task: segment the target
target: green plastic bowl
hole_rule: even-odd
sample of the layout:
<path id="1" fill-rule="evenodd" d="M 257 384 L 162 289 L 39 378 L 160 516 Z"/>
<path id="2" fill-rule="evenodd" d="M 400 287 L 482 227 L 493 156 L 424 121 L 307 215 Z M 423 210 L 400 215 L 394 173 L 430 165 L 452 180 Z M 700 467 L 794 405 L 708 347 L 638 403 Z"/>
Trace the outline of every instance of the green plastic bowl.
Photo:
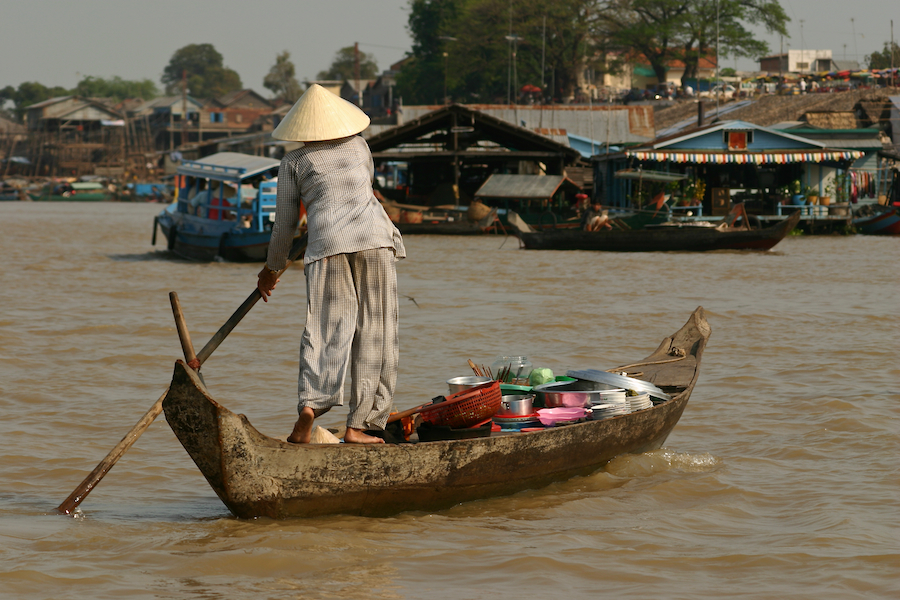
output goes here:
<path id="1" fill-rule="evenodd" d="M 527 394 L 532 392 L 532 386 L 526 386 L 510 384 L 501 384 L 500 387 L 502 395 L 520 395 Z"/>

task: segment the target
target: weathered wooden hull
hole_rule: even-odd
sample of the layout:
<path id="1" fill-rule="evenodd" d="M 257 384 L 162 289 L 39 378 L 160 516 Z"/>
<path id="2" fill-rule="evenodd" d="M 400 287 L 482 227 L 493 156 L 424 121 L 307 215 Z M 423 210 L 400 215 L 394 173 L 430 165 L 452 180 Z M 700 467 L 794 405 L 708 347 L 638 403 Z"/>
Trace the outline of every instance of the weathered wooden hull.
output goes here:
<path id="1" fill-rule="evenodd" d="M 272 231 L 257 232 L 238 229 L 228 222 L 218 222 L 188 217 L 165 211 L 155 218 L 154 228 L 159 227 L 167 241 L 167 248 L 180 257 L 197 262 L 209 262 L 219 258 L 231 262 L 265 262 Z"/>
<path id="2" fill-rule="evenodd" d="M 722 229 L 711 227 L 663 227 L 626 231 L 617 230 L 596 232 L 566 231 L 518 232 L 525 249 L 548 250 L 580 250 L 595 251 L 640 252 L 737 250 L 767 250 L 772 248 L 795 228 L 800 219 L 800 213 L 795 213 L 776 225 L 762 229 Z"/>
<path id="3" fill-rule="evenodd" d="M 294 445 L 263 435 L 242 415 L 236 414 L 217 403 L 195 373 L 178 360 L 168 395 L 163 404 L 168 423 L 219 497 L 235 515 L 245 518 L 264 516 L 277 518 L 340 514 L 380 516 L 411 510 L 438 510 L 469 500 L 512 493 L 595 471 L 620 454 L 644 452 L 660 448 L 684 411 L 698 376 L 701 356 L 710 332 L 701 307 L 695 312 L 684 327 L 665 341 L 645 362 L 662 361 L 655 365 L 641 365 L 642 377 L 674 395 L 672 399 L 648 409 L 613 418 L 525 433 L 494 434 L 489 438 L 382 445 L 320 444 Z M 673 362 L 672 348 L 683 349 L 688 355 Z"/>
<path id="4" fill-rule="evenodd" d="M 83 202 L 103 202 L 115 200 L 114 196 L 108 192 L 96 193 L 85 193 L 83 192 L 70 195 L 52 194 L 42 194 L 40 195 L 30 194 L 32 201 L 45 201 L 68 202 L 78 201 Z"/>
<path id="5" fill-rule="evenodd" d="M 465 222 L 446 222 L 398 223 L 394 223 L 402 235 L 460 235 L 464 236 L 471 235 L 482 235 L 489 232 L 477 223 Z"/>
<path id="6" fill-rule="evenodd" d="M 853 218 L 852 224 L 860 234 L 869 235 L 900 235 L 900 211 L 896 208 L 892 207 L 869 217 Z"/>

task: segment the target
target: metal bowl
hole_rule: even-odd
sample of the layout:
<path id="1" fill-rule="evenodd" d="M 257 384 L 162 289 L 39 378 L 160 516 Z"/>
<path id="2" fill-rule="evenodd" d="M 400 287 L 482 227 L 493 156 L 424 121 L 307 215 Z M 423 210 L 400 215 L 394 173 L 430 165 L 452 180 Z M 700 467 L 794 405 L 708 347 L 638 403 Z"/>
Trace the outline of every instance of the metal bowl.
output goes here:
<path id="1" fill-rule="evenodd" d="M 502 396 L 500 410 L 499 408 L 495 416 L 525 416 L 534 414 L 534 409 L 533 404 L 534 394 L 529 395 L 506 395 Z"/>
<path id="2" fill-rule="evenodd" d="M 621 388 L 647 393 L 654 397 L 664 401 L 670 400 L 671 396 L 662 391 L 659 387 L 649 382 L 626 376 L 592 369 L 586 369 L 584 370 L 571 370 L 567 372 L 568 376 L 610 385 L 610 387 Z"/>
<path id="3" fill-rule="evenodd" d="M 589 407 L 593 404 L 600 403 L 602 396 L 601 392 L 606 390 L 615 389 L 614 386 L 596 382 L 583 380 L 553 382 L 533 387 L 539 402 L 548 408 L 565 407 Z"/>
<path id="4" fill-rule="evenodd" d="M 492 381 L 490 377 L 468 376 L 450 378 L 447 382 L 451 394 L 453 394 L 467 390 L 482 384 L 488 383 Z"/>

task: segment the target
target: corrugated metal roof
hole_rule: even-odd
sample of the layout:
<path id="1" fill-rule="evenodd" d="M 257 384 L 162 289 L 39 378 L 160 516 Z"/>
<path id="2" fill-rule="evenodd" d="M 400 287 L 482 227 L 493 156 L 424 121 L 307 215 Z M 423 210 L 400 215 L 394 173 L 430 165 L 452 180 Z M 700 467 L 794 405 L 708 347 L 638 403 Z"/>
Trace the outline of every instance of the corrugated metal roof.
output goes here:
<path id="1" fill-rule="evenodd" d="M 476 197 L 531 199 L 543 199 L 552 197 L 560 186 L 566 180 L 564 176 L 554 175 L 546 175 L 493 174 L 488 179 L 475 193 Z M 570 182 L 574 186 L 574 182 Z"/>
<path id="2" fill-rule="evenodd" d="M 41 108 L 55 104 L 62 101 L 74 98 L 74 96 L 70 95 L 68 96 L 61 96 L 55 97 L 33 104 L 26 107 L 26 110 L 29 110 L 37 108 Z"/>
<path id="3" fill-rule="evenodd" d="M 235 180 L 249 177 L 279 166 L 280 161 L 265 157 L 255 156 L 232 152 L 220 152 L 196 161 L 186 161 L 177 169 L 179 174 L 183 174 L 207 177 L 212 179 Z M 243 169 L 244 173 L 238 173 L 238 169 Z"/>
<path id="4" fill-rule="evenodd" d="M 655 137 L 652 106 L 625 106 L 617 105 L 609 106 L 562 105 L 542 106 L 520 105 L 479 105 L 463 105 L 469 108 L 530 130 L 551 129 L 564 130 L 569 134 L 574 134 L 589 138 L 606 137 L 614 144 L 647 142 Z M 408 122 L 440 108 L 436 106 L 402 106 L 402 122 Z"/>

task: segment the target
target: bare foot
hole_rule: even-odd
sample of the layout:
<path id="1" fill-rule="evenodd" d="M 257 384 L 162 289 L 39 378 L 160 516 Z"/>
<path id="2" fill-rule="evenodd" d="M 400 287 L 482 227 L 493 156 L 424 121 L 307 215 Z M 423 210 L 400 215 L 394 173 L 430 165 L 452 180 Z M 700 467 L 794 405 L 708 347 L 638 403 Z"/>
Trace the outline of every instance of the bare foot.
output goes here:
<path id="1" fill-rule="evenodd" d="M 369 444 L 374 444 L 385 443 L 383 439 L 365 434 L 362 429 L 357 429 L 348 427 L 344 436 L 344 443 Z"/>
<path id="2" fill-rule="evenodd" d="M 311 438 L 314 420 L 315 416 L 312 408 L 304 407 L 301 411 L 298 419 L 294 426 L 292 433 L 287 439 L 288 442 L 297 444 L 310 442 Z"/>

